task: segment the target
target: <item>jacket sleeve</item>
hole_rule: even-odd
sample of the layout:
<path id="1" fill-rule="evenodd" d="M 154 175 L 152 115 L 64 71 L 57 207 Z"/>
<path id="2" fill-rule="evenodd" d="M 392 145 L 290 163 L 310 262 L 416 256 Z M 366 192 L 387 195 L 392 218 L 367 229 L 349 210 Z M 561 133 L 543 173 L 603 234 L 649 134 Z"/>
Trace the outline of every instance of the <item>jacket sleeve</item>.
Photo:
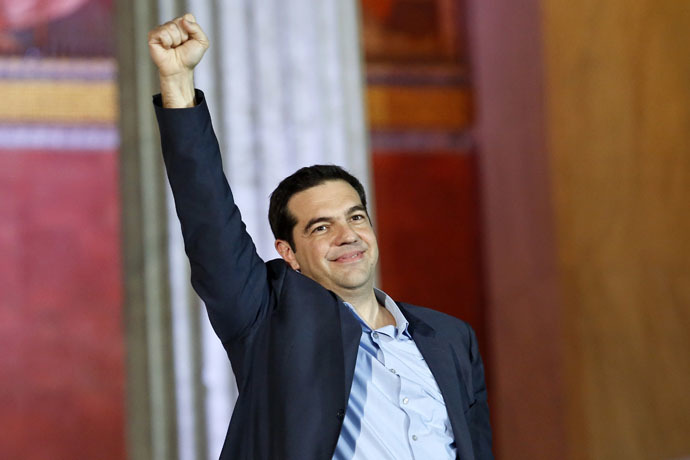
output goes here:
<path id="1" fill-rule="evenodd" d="M 269 290 L 265 265 L 246 230 L 223 171 L 219 146 L 213 130 L 209 112 L 202 92 L 197 90 L 197 104 L 194 108 L 166 109 L 162 107 L 160 95 L 154 96 L 154 104 L 160 132 L 163 157 L 183 235 L 185 250 L 190 262 L 192 286 L 206 304 L 210 319 L 216 333 L 224 344 L 245 334 L 255 323 L 268 314 L 269 304 Z"/>
<path id="2" fill-rule="evenodd" d="M 492 451 L 492 433 L 490 423 L 489 411 L 483 364 L 479 351 L 478 342 L 475 333 L 471 327 L 468 325 L 470 341 L 469 347 L 471 367 L 472 385 L 475 400 L 471 408 L 468 412 L 468 422 L 475 458 L 479 460 L 488 460 L 494 458 Z"/>

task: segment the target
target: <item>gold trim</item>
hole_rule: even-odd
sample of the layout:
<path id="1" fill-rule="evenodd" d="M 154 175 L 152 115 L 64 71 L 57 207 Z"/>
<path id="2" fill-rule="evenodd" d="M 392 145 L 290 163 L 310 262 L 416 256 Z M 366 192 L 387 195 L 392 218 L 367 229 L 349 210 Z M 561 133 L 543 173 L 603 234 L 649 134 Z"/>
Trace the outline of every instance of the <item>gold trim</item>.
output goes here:
<path id="1" fill-rule="evenodd" d="M 0 121 L 21 122 L 69 122 L 116 123 L 118 110 L 117 103 L 117 90 L 115 82 L 85 82 L 42 80 L 30 81 L 0 81 Z"/>
<path id="2" fill-rule="evenodd" d="M 367 87 L 367 99 L 369 123 L 372 129 L 447 129 L 460 130 L 469 127 L 471 119 L 471 99 L 469 90 L 462 88 L 415 87 L 399 86 L 377 86 Z"/>

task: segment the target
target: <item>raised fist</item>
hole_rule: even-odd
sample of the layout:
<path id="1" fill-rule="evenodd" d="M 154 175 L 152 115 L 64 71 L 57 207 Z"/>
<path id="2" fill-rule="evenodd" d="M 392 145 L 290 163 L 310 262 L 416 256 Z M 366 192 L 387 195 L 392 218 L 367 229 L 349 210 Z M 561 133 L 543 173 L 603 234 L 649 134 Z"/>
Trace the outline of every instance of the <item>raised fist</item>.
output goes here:
<path id="1" fill-rule="evenodd" d="M 209 46 L 209 42 L 201 27 L 197 24 L 193 15 L 188 13 L 183 16 L 161 25 L 149 32 L 148 43 L 151 57 L 158 69 L 161 78 L 173 76 L 177 74 L 191 72 L 199 62 Z"/>

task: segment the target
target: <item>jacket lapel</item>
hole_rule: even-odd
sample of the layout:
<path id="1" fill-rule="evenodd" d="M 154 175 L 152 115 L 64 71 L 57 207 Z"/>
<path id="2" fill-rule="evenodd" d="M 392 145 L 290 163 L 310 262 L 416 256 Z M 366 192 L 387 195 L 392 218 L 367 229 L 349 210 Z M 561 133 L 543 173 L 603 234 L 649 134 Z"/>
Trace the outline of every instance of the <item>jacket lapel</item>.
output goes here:
<path id="1" fill-rule="evenodd" d="M 362 328 L 359 322 L 353 315 L 348 307 L 339 299 L 338 304 L 339 310 L 344 358 L 345 395 L 344 404 L 347 405 L 350 391 L 352 385 L 358 350 L 362 332 Z"/>
<path id="2" fill-rule="evenodd" d="M 463 460 L 474 460 L 472 443 L 464 413 L 465 407 L 462 395 L 467 393 L 465 385 L 461 378 L 453 357 L 454 352 L 450 343 L 436 333 L 432 327 L 412 314 L 402 305 L 398 304 L 410 324 L 410 332 L 418 348 L 428 365 L 442 393 L 455 438 L 458 457 Z"/>

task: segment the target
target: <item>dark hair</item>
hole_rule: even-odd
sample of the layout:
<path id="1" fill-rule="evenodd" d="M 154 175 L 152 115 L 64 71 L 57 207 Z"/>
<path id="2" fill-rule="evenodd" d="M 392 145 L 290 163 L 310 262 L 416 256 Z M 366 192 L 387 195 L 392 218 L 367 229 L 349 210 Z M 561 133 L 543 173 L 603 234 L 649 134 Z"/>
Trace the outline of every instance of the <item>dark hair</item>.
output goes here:
<path id="1" fill-rule="evenodd" d="M 359 180 L 339 166 L 333 165 L 315 165 L 304 167 L 282 180 L 270 196 L 268 219 L 275 238 L 287 241 L 295 251 L 293 234 L 293 230 L 298 221 L 288 210 L 288 203 L 292 196 L 302 191 L 329 181 L 342 180 L 351 185 L 358 194 L 363 206 L 367 206 L 365 191 Z"/>

